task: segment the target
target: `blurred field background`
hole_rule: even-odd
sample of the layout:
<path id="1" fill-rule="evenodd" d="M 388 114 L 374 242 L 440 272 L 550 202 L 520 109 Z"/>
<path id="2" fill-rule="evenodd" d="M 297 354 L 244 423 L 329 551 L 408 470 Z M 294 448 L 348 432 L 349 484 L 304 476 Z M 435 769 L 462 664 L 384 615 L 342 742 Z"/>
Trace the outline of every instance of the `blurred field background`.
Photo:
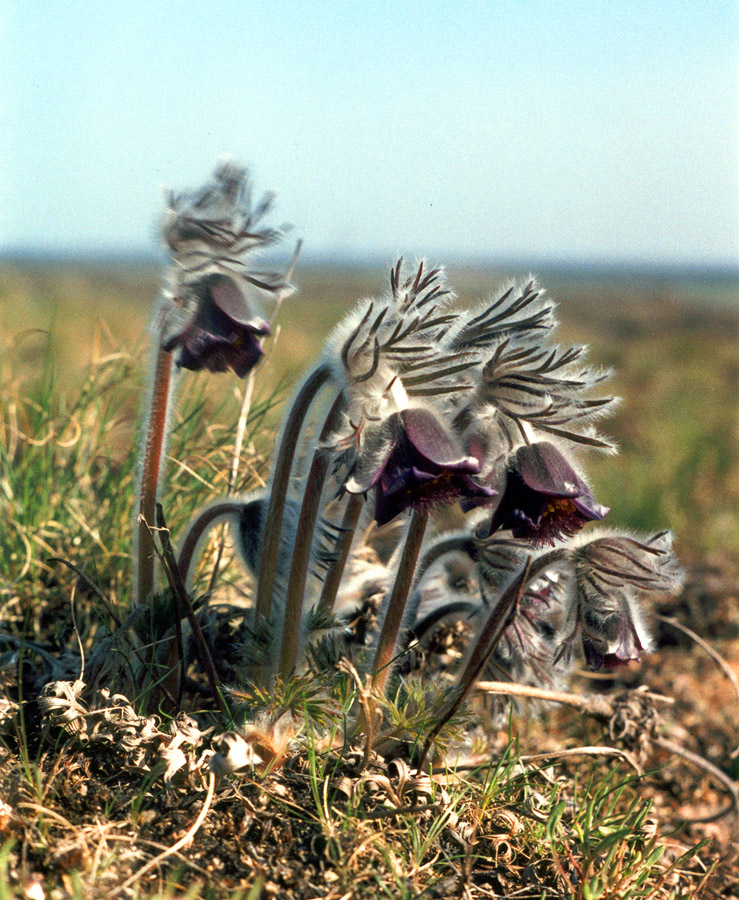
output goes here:
<path id="1" fill-rule="evenodd" d="M 589 454 L 585 460 L 599 502 L 611 506 L 610 523 L 643 531 L 669 527 L 677 534 L 679 551 L 684 560 L 715 559 L 725 565 L 739 553 L 739 279 L 732 270 L 572 269 L 545 266 L 533 272 L 559 304 L 561 340 L 589 343 L 593 361 L 616 369 L 612 388 L 624 401 L 605 429 L 618 440 L 622 452 L 615 458 Z M 158 291 L 160 272 L 156 263 L 136 261 L 18 261 L 0 265 L 0 314 L 3 403 L 22 403 L 43 388 L 63 405 L 79 390 L 88 366 L 119 353 L 133 356 L 113 435 L 108 435 L 112 454 L 120 462 L 134 447 L 139 392 L 148 364 L 148 324 Z M 285 302 L 276 320 L 276 338 L 257 376 L 256 397 L 283 402 L 322 347 L 326 335 L 345 309 L 361 298 L 384 290 L 390 260 L 355 268 L 316 264 L 300 265 L 295 280 L 299 292 Z M 184 394 L 205 391 L 210 425 L 219 419 L 225 432 L 234 425 L 243 386 L 237 379 L 186 374 Z M 507 277 L 529 275 L 526 270 L 479 265 L 448 269 L 450 281 L 464 303 L 489 295 Z"/>

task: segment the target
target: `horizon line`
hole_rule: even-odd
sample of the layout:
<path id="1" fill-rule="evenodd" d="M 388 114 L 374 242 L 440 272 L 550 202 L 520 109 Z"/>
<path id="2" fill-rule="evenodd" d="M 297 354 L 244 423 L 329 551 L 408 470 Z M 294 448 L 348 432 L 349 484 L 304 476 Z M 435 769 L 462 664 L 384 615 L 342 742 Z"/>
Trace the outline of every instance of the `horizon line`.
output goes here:
<path id="1" fill-rule="evenodd" d="M 606 271 L 611 270 L 652 272 L 657 273 L 682 272 L 709 273 L 725 277 L 739 277 L 739 262 L 723 260 L 659 259 L 641 259 L 637 257 L 550 256 L 533 254 L 525 260 L 522 256 L 491 253 L 457 253 L 449 251 L 424 254 L 405 254 L 406 259 L 457 257 L 444 264 L 448 269 L 461 267 L 535 269 L 542 267 L 558 270 Z M 67 265 L 100 263 L 161 266 L 166 264 L 166 254 L 149 248 L 100 248 L 60 250 L 56 249 L 18 248 L 0 249 L 0 263 L 26 263 Z M 315 250 L 301 252 L 301 265 L 310 267 L 331 266 L 338 268 L 366 268 L 397 261 L 399 254 L 380 250 L 355 253 L 337 250 Z M 274 252 L 268 264 L 273 265 Z"/>

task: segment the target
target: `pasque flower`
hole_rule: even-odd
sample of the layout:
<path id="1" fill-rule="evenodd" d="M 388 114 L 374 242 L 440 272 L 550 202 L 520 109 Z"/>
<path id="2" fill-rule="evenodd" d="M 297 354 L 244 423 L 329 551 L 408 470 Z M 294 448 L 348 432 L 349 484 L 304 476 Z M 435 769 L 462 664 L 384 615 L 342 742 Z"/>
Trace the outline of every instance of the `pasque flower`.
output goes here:
<path id="1" fill-rule="evenodd" d="M 650 640 L 634 592 L 627 590 L 613 592 L 607 599 L 601 598 L 601 602 L 581 602 L 579 613 L 579 626 L 584 654 L 588 666 L 593 670 L 617 668 L 641 659 L 641 652 L 650 648 Z"/>
<path id="2" fill-rule="evenodd" d="M 385 445 L 385 452 L 378 458 L 373 454 L 375 461 L 372 469 L 366 460 L 361 460 L 357 470 L 347 483 L 346 488 L 350 493 L 361 493 L 376 488 L 375 519 L 378 525 L 384 525 L 404 510 L 421 508 L 461 499 L 489 500 L 496 492 L 472 478 L 481 470 L 478 458 L 467 456 L 433 411 L 420 407 L 409 407 L 390 415 L 379 428 L 376 439 Z"/>
<path id="3" fill-rule="evenodd" d="M 581 543 L 570 553 L 574 569 L 574 587 L 566 617 L 565 631 L 568 635 L 561 644 L 558 656 L 569 656 L 576 637 L 580 639 L 587 662 L 594 669 L 618 667 L 640 658 L 641 651 L 648 649 L 650 642 L 638 601 L 640 592 L 674 590 L 682 581 L 682 572 L 672 550 L 671 537 L 668 532 L 660 532 L 643 540 L 628 535 L 606 534 Z"/>
<path id="4" fill-rule="evenodd" d="M 280 275 L 255 271 L 251 264 L 254 253 L 276 242 L 283 236 L 280 230 L 263 227 L 260 222 L 272 206 L 270 194 L 252 209 L 247 170 L 227 162 L 216 169 L 213 180 L 197 191 L 170 195 L 162 233 L 172 258 L 162 312 L 162 349 L 167 352 L 179 350 L 175 361 L 181 368 L 219 372 L 230 369 L 243 378 L 263 356 L 259 338 L 270 334 L 270 328 L 261 311 L 263 299 L 288 293 L 289 287 Z"/>
<path id="5" fill-rule="evenodd" d="M 170 257 L 159 307 L 152 324 L 156 345 L 140 471 L 136 558 L 136 591 L 138 603 L 148 602 L 155 587 L 154 545 L 148 529 L 155 521 L 158 486 L 165 454 L 171 397 L 175 384 L 172 377 L 173 363 L 188 369 L 221 372 L 231 368 L 243 378 L 263 356 L 259 338 L 269 333 L 269 326 L 260 311 L 264 297 L 281 297 L 290 292 L 285 277 L 255 271 L 251 263 L 255 252 L 280 240 L 282 231 L 262 226 L 261 221 L 273 203 L 270 195 L 252 207 L 246 169 L 229 162 L 218 165 L 211 180 L 195 191 L 168 194 L 161 235 Z"/>
<path id="6" fill-rule="evenodd" d="M 509 458 L 503 495 L 492 517 L 490 534 L 502 528 L 511 530 L 515 538 L 527 539 L 536 545 L 553 545 L 557 539 L 572 536 L 589 521 L 602 520 L 609 510 L 595 502 L 589 488 L 555 446 L 547 441 L 523 445 Z"/>
<path id="7" fill-rule="evenodd" d="M 263 353 L 259 338 L 271 334 L 269 324 L 262 318 L 253 314 L 249 309 L 246 299 L 233 278 L 223 274 L 212 274 L 202 279 L 194 289 L 197 299 L 197 305 L 192 316 L 182 329 L 169 337 L 162 344 L 163 349 L 168 352 L 180 347 L 177 363 L 180 367 L 192 370 L 206 369 L 212 372 L 222 372 L 230 368 L 240 377 L 244 377 L 260 359 Z"/>

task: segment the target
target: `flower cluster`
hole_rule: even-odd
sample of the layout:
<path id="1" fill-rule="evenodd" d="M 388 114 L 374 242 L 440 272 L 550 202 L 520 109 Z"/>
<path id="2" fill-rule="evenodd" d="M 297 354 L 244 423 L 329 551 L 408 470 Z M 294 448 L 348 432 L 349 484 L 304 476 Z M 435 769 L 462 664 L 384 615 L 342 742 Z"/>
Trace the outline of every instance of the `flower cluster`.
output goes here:
<path id="1" fill-rule="evenodd" d="M 442 627 L 455 622 L 448 640 L 463 642 L 459 652 L 446 654 L 463 668 L 456 695 L 463 698 L 471 680 L 487 672 L 535 685 L 560 686 L 577 652 L 594 669 L 636 661 L 650 643 L 638 600 L 645 592 L 673 590 L 681 576 L 666 532 L 644 538 L 592 529 L 610 510 L 595 499 L 582 469 L 585 452 L 615 452 L 612 443 L 597 430 L 597 422 L 612 410 L 616 399 L 598 392 L 611 373 L 587 363 L 585 347 L 557 345 L 555 305 L 533 278 L 508 284 L 472 309 L 461 308 L 441 269 L 399 262 L 391 268 L 387 292 L 359 302 L 329 337 L 323 356 L 297 392 L 285 418 L 265 493 L 209 505 L 191 525 L 180 561 L 185 582 L 202 536 L 221 513 L 235 525 L 235 539 L 255 585 L 253 614 L 243 628 L 246 669 L 263 686 L 305 667 L 329 667 L 346 653 L 380 692 L 399 658 L 412 646 L 429 649 Z M 260 338 L 270 332 L 260 303 L 289 289 L 285 279 L 247 267 L 253 252 L 278 241 L 282 232 L 259 225 L 272 199 L 251 207 L 245 171 L 228 164 L 200 191 L 170 197 L 163 234 L 172 258 L 161 334 L 163 351 L 176 350 L 180 367 L 246 374 L 261 358 Z M 449 532 L 450 509 L 458 527 Z"/>
<path id="2" fill-rule="evenodd" d="M 645 593 L 675 591 L 683 576 L 666 531 L 639 540 L 630 535 L 598 531 L 552 550 L 539 551 L 534 557 L 535 574 L 522 592 L 514 619 L 503 634 L 489 665 L 489 674 L 502 674 L 520 683 L 557 688 L 570 670 L 577 650 L 591 669 L 612 669 L 640 659 L 641 652 L 650 648 L 650 640 L 640 601 Z M 463 620 L 477 623 L 499 600 L 515 573 L 520 570 L 527 552 L 523 543 L 509 539 L 481 538 L 473 533 L 457 532 L 453 540 L 443 536 L 436 543 L 445 550 L 417 590 L 428 595 L 428 602 L 420 606 L 410 633 L 413 638 L 427 644 L 439 623 Z M 433 586 L 451 559 L 465 572 L 462 591 L 446 582 L 443 589 L 429 593 L 427 585 Z M 434 556 L 434 543 L 427 551 Z"/>
<path id="3" fill-rule="evenodd" d="M 555 326 L 554 306 L 531 280 L 523 286 L 511 285 L 477 311 L 469 312 L 452 307 L 453 296 L 438 269 L 425 273 L 423 264 L 405 275 L 400 261 L 391 273 L 389 294 L 363 303 L 336 331 L 329 342 L 329 358 L 346 399 L 345 425 L 334 438 L 347 474 L 342 487 L 351 494 L 375 490 L 375 520 L 382 526 L 406 509 L 431 507 L 459 499 L 466 510 L 481 506 L 494 508 L 488 532 L 504 529 L 534 544 L 550 544 L 576 533 L 588 521 L 603 519 L 608 510 L 595 502 L 572 457 L 576 445 L 610 449 L 610 444 L 592 430 L 592 422 L 613 404 L 613 398 L 592 398 L 589 391 L 609 374 L 582 364 L 584 348 L 548 346 L 548 338 Z"/>

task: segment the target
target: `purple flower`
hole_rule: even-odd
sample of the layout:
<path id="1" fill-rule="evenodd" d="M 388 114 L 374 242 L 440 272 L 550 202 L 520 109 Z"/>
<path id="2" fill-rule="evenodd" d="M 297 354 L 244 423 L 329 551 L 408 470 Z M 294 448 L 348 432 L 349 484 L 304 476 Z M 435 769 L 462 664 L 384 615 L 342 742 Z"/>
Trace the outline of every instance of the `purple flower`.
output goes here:
<path id="1" fill-rule="evenodd" d="M 197 301 L 194 314 L 181 330 L 167 338 L 161 347 L 168 352 L 180 347 L 177 363 L 180 367 L 195 371 L 203 369 L 213 372 L 223 372 L 230 368 L 240 377 L 244 377 L 262 357 L 263 353 L 259 338 L 271 334 L 269 325 L 263 318 L 251 316 L 246 300 L 233 278 L 220 274 L 213 274 L 202 279 L 196 287 Z"/>
<path id="2" fill-rule="evenodd" d="M 576 607 L 569 617 L 576 622 L 575 629 L 580 631 L 585 658 L 592 668 L 614 668 L 640 658 L 640 652 L 649 648 L 649 636 L 638 604 L 637 593 L 674 590 L 681 584 L 682 571 L 672 550 L 671 535 L 667 532 L 659 532 L 647 538 L 640 539 L 629 535 L 608 534 L 584 543 L 573 551 L 576 581 Z"/>
<path id="3" fill-rule="evenodd" d="M 423 508 L 464 498 L 487 499 L 495 495 L 495 491 L 480 484 L 471 477 L 480 472 L 480 461 L 472 456 L 467 456 L 432 412 L 422 408 L 408 408 L 391 415 L 382 423 L 380 436 L 386 453 L 370 472 L 366 461 L 360 459 L 356 468 L 364 471 L 356 472 L 346 485 L 351 493 L 360 493 L 376 488 L 375 519 L 378 525 L 384 525 L 405 510 Z"/>
<path id="4" fill-rule="evenodd" d="M 599 609 L 592 604 L 581 603 L 579 623 L 583 651 L 588 665 L 592 670 L 611 669 L 627 665 L 631 661 L 639 661 L 641 652 L 649 648 L 650 642 L 634 596 L 630 592 L 621 591 L 612 596 L 610 602 Z"/>
<path id="5" fill-rule="evenodd" d="M 272 207 L 271 194 L 253 206 L 247 170 L 233 163 L 223 163 L 216 168 L 212 180 L 197 190 L 169 196 L 163 224 L 163 236 L 172 258 L 161 303 L 161 347 L 166 353 L 178 348 L 177 364 L 186 369 L 220 372 L 230 369 L 243 378 L 263 356 L 259 338 L 270 334 L 270 328 L 261 311 L 261 301 L 271 299 L 278 302 L 292 291 L 284 278 L 276 273 L 256 271 L 252 268 L 250 256 L 282 239 L 283 230 L 263 226 L 262 221 Z"/>
<path id="6" fill-rule="evenodd" d="M 572 536 L 589 521 L 602 520 L 609 510 L 595 502 L 588 487 L 553 444 L 547 442 L 538 442 L 518 448 L 509 461 L 503 495 L 492 517 L 490 534 L 502 528 L 511 530 L 515 538 L 527 539 L 535 545 L 553 545 L 557 539 Z"/>
<path id="7" fill-rule="evenodd" d="M 567 636 L 561 643 L 558 657 L 569 657 L 577 639 L 580 640 L 588 665 L 595 669 L 619 667 L 639 658 L 642 651 L 649 649 L 650 643 L 648 631 L 638 603 L 638 594 L 645 592 L 676 590 L 682 580 L 682 571 L 672 550 L 671 537 L 668 532 L 660 532 L 646 538 L 637 538 L 630 535 L 607 534 L 577 545 L 571 555 L 575 585 L 567 612 L 564 630 Z"/>

